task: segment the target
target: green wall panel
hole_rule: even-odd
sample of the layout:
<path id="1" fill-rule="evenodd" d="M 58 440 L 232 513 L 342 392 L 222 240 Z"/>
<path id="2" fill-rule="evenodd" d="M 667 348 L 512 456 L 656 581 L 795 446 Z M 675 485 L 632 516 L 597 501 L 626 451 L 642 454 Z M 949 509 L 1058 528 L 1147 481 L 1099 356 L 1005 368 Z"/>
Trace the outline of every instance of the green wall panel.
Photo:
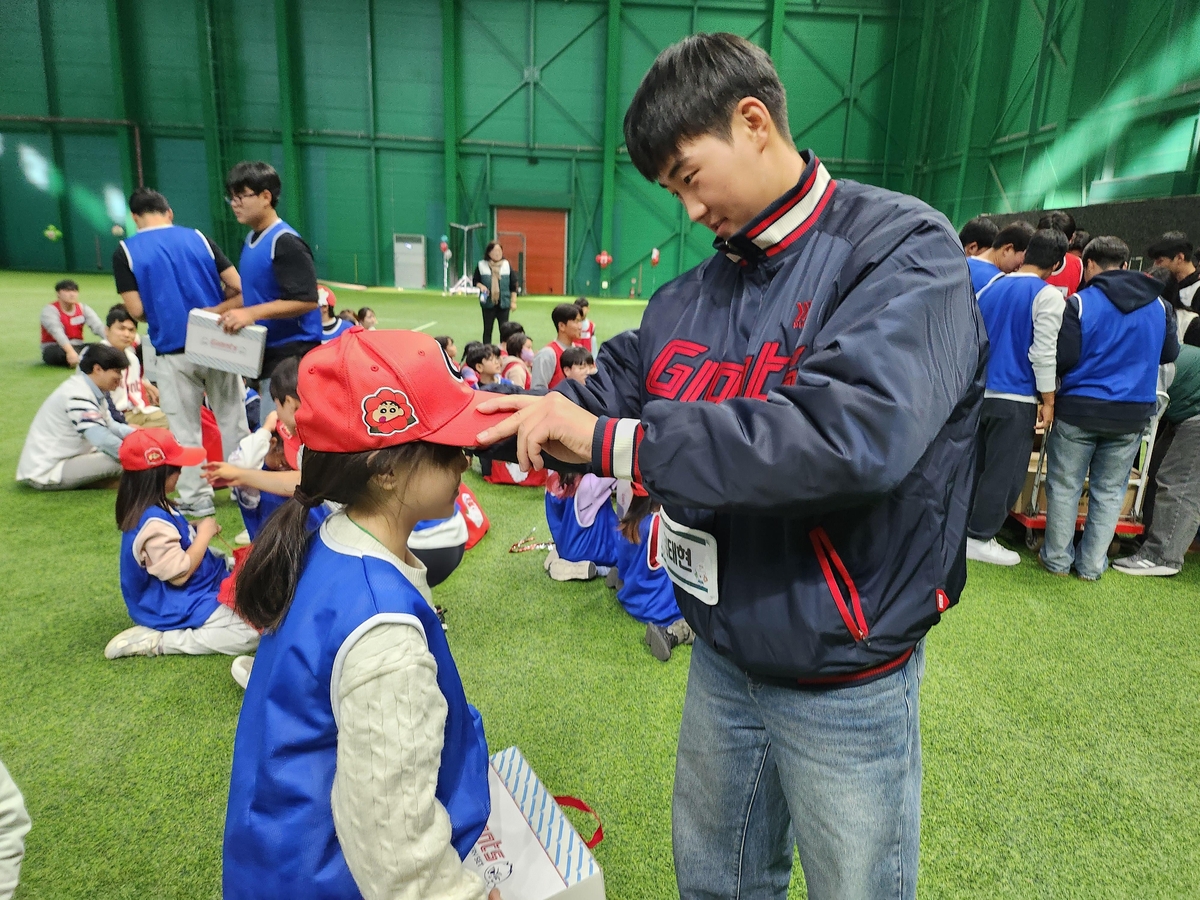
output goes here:
<path id="1" fill-rule="evenodd" d="M 42 185 L 62 183 L 50 173 L 51 141 L 47 134 L 11 132 L 2 133 L 4 150 L 0 157 L 0 264 L 8 268 L 54 271 L 67 269 L 64 242 L 51 242 L 42 234 L 49 224 L 63 227 L 55 194 Z"/>
<path id="2" fill-rule="evenodd" d="M 162 124 L 197 124 L 202 118 L 202 105 L 196 15 L 190 4 L 170 4 L 155 0 L 136 0 L 132 5 L 131 33 L 126 40 L 132 43 L 133 56 L 137 61 L 137 71 L 130 80 L 136 90 L 146 121 Z"/>
<path id="3" fill-rule="evenodd" d="M 0 0 L 0 20 L 3 30 L 3 50 L 0 54 L 0 115 L 44 115 L 48 113 L 45 81 L 43 72 L 37 0 Z"/>
<path id="4" fill-rule="evenodd" d="M 67 226 L 71 231 L 71 258 L 67 261 L 73 271 L 111 271 L 111 257 L 119 239 L 111 231 L 114 224 L 123 224 L 125 214 L 118 206 L 119 217 L 110 215 L 107 201 L 113 193 L 119 202 L 123 195 L 120 153 L 116 136 L 86 134 L 66 134 L 62 138 L 63 166 L 70 209 L 70 218 Z"/>

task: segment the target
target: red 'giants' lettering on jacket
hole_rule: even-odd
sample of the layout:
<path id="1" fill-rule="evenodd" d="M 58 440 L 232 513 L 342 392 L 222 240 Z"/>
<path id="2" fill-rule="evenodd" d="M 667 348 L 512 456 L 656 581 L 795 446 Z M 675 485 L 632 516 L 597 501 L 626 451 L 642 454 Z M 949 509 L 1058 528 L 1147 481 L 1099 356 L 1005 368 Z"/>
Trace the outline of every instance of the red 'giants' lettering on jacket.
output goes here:
<path id="1" fill-rule="evenodd" d="M 709 346 L 682 339 L 673 339 L 666 344 L 656 357 L 647 374 L 646 389 L 651 396 L 686 402 L 698 401 L 719 402 L 737 396 L 765 400 L 767 395 L 766 384 L 771 375 L 784 371 L 783 386 L 795 384 L 798 363 L 806 348 L 802 345 L 789 355 L 780 353 L 781 345 L 778 341 L 764 343 L 755 356 L 748 356 L 742 362 L 703 360 L 698 366 L 691 362 L 709 352 Z"/>

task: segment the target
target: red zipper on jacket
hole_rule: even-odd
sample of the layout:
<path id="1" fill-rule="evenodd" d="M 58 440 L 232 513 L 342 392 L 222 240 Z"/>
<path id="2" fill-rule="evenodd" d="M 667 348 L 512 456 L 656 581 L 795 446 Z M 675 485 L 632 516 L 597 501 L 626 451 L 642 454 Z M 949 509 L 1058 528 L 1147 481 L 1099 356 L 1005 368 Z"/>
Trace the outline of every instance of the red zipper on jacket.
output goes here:
<path id="1" fill-rule="evenodd" d="M 829 589 L 841 616 L 848 630 L 855 641 L 863 641 L 868 635 L 869 629 L 862 610 L 859 592 L 845 565 L 835 549 L 826 531 L 819 527 L 810 531 L 809 536 Z M 845 585 L 850 596 L 849 607 L 834 574 L 835 568 Z"/>

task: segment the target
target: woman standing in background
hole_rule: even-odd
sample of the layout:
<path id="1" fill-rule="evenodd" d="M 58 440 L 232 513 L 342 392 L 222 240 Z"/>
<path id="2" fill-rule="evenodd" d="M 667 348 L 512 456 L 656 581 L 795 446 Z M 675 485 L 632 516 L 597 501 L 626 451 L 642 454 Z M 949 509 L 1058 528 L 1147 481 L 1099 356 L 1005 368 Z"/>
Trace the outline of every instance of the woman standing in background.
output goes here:
<path id="1" fill-rule="evenodd" d="M 508 260 L 504 258 L 503 249 L 498 241 L 493 240 L 487 244 L 484 257 L 479 263 L 474 274 L 474 284 L 480 287 L 480 301 L 483 318 L 483 344 L 491 344 L 494 323 L 507 323 L 511 311 L 516 310 L 516 296 L 519 290 L 517 277 Z"/>

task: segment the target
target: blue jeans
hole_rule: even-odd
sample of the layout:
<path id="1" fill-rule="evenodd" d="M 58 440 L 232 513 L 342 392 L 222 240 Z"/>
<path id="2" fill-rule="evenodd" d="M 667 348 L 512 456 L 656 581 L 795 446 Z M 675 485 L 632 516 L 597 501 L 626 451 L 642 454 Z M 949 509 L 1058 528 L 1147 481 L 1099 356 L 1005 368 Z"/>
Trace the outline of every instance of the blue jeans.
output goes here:
<path id="1" fill-rule="evenodd" d="M 1127 488 L 1131 469 L 1140 448 L 1141 432 L 1114 435 L 1091 432 L 1062 421 L 1055 421 L 1048 440 L 1047 453 L 1047 517 L 1044 542 L 1040 552 L 1042 563 L 1053 573 L 1068 574 L 1073 564 L 1080 578 L 1098 580 L 1108 566 L 1107 549 L 1114 535 Z M 1078 506 L 1085 480 L 1088 484 L 1088 511 L 1082 540 L 1077 555 L 1074 544 Z"/>
<path id="2" fill-rule="evenodd" d="M 919 643 L 908 662 L 896 672 L 869 684 L 824 691 L 802 690 L 758 682 L 700 640 L 693 649 L 679 742 L 673 802 L 673 846 L 681 900 L 785 900 L 796 845 L 811 900 L 911 900 L 915 898 L 919 844 L 921 761 L 918 696 L 924 669 L 924 642 Z"/>

